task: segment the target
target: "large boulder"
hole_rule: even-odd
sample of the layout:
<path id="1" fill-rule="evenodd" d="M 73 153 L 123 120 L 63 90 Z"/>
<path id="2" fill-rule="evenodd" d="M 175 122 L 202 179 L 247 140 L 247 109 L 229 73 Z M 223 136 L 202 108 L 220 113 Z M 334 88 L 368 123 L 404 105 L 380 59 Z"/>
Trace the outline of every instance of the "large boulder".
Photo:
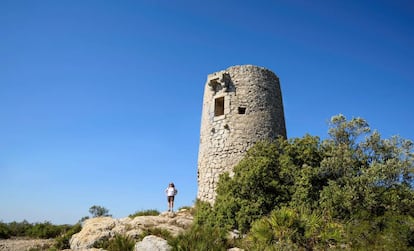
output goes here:
<path id="1" fill-rule="evenodd" d="M 78 233 L 73 235 L 70 241 L 71 250 L 79 250 L 91 248 L 98 242 L 107 239 L 109 239 L 117 235 L 121 235 L 136 239 L 141 236 L 144 231 L 156 228 L 167 230 L 173 237 L 178 235 L 190 227 L 193 221 L 193 217 L 189 210 L 181 210 L 176 213 L 163 213 L 157 216 L 141 216 L 133 218 L 128 217 L 119 219 L 114 219 L 110 217 L 99 217 L 86 220 L 83 225 L 82 230 Z"/>
<path id="2" fill-rule="evenodd" d="M 98 217 L 96 218 L 92 218 L 85 221 L 83 225 L 82 230 L 78 233 L 73 235 L 71 239 L 70 238 L 70 243 L 71 249 L 78 250 L 92 248 L 95 243 L 99 241 L 104 239 L 108 239 L 116 234 L 113 230 L 117 225 L 119 221 L 115 219 L 108 217 Z"/>
<path id="3" fill-rule="evenodd" d="M 172 250 L 171 246 L 169 246 L 167 241 L 159 237 L 151 235 L 144 237 L 144 239 L 136 244 L 134 250 L 137 251 L 170 251 Z"/>

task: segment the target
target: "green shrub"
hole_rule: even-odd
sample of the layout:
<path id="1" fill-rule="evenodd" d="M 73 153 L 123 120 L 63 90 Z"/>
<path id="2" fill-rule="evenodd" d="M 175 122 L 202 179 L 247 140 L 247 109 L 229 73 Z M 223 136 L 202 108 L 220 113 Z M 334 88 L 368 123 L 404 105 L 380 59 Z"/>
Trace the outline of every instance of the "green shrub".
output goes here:
<path id="1" fill-rule="evenodd" d="M 194 216 L 194 221 L 190 229 L 188 229 L 174 238 L 167 239 L 169 244 L 172 246 L 174 251 L 195 250 L 211 250 L 215 251 L 226 250 L 230 246 L 226 237 L 227 232 L 225 228 L 220 227 L 217 220 L 214 216 L 211 205 L 209 203 L 198 200 L 196 200 L 195 206 L 191 209 Z"/>
<path id="2" fill-rule="evenodd" d="M 0 222 L 0 239 L 5 239 L 10 238 L 11 235 L 10 230 L 7 224 L 6 224 L 2 222 Z"/>
<path id="3" fill-rule="evenodd" d="M 194 224 L 197 225 L 210 225 L 208 226 L 218 225 L 219 221 L 217 219 L 214 215 L 213 209 L 211 205 L 207 202 L 203 201 L 197 199 L 193 210 L 194 212 Z"/>
<path id="4" fill-rule="evenodd" d="M 93 217 L 111 217 L 111 216 L 108 209 L 104 207 L 96 205 L 94 205 L 90 207 L 89 212 L 92 216 Z"/>
<path id="5" fill-rule="evenodd" d="M 162 238 L 168 241 L 173 239 L 173 238 L 169 231 L 164 229 L 156 228 L 144 229 L 141 235 L 136 239 L 128 237 L 121 235 L 117 235 L 111 238 L 105 238 L 99 241 L 92 246 L 95 248 L 101 248 L 110 251 L 126 251 L 133 250 L 136 242 L 142 240 L 146 236 L 150 235 L 154 235 Z"/>
<path id="6" fill-rule="evenodd" d="M 50 238 L 54 238 L 56 237 L 68 228 L 71 226 L 65 225 L 54 225 L 49 222 L 45 222 L 43 223 L 37 223 L 31 226 L 26 232 L 26 236 L 32 237 L 35 238 L 44 238 L 42 239 Z"/>
<path id="7" fill-rule="evenodd" d="M 363 219 L 352 219 L 347 226 L 347 238 L 353 249 L 363 249 L 368 246 L 372 250 L 414 250 L 414 218 L 410 216 L 398 215 L 388 211 L 385 215 L 379 217 L 371 218 L 371 217 Z"/>
<path id="8" fill-rule="evenodd" d="M 145 231 L 139 238 L 152 234 L 167 240 L 174 250 L 225 250 L 233 245 L 232 240 L 226 238 L 229 230 L 238 229 L 245 236 L 237 246 L 246 250 L 333 250 L 337 249 L 356 250 L 414 250 L 414 145 L 411 141 L 395 137 L 383 140 L 377 132 L 371 133 L 367 123 L 359 117 L 348 122 L 342 114 L 331 118 L 330 138 L 322 141 L 317 137 L 309 136 L 287 140 L 279 139 L 274 142 L 260 142 L 251 148 L 244 159 L 233 169 L 234 175 L 222 174 L 217 185 L 217 195 L 214 207 L 206 202 L 196 201 L 194 209 L 190 209 L 194 216 L 194 221 L 192 227 L 174 238 L 168 231 L 156 228 Z M 0 236 L 24 236 L 29 233 L 34 236 L 46 236 L 55 234 L 53 227 L 46 223 L 34 226 L 25 221 L 21 223 L 0 224 Z M 136 241 L 120 236 L 102 241 L 96 245 L 109 250 L 130 250 L 131 243 Z M 157 210 L 146 210 L 130 215 L 131 218 L 144 215 L 159 215 Z"/>
<path id="9" fill-rule="evenodd" d="M 215 204 L 213 208 L 214 215 L 219 223 L 219 226 L 228 229 L 239 229 L 242 233 L 246 233 L 249 229 L 252 222 L 269 213 L 276 205 L 280 205 L 288 202 L 291 197 L 291 191 L 289 190 L 292 180 L 281 172 L 281 165 L 279 161 L 282 139 L 277 143 L 261 142 L 252 147 L 247 153 L 246 157 L 234 168 L 234 175 L 231 179 L 228 173 L 221 175 L 217 187 L 217 196 Z"/>
<path id="10" fill-rule="evenodd" d="M 150 209 L 148 210 L 138 211 L 133 214 L 129 215 L 130 218 L 134 218 L 140 216 L 156 216 L 160 214 L 160 212 L 158 210 L 154 209 Z"/>
<path id="11" fill-rule="evenodd" d="M 28 251 L 59 251 L 59 249 L 57 249 L 54 247 L 50 247 L 46 245 L 47 246 L 40 246 L 29 248 Z"/>
<path id="12" fill-rule="evenodd" d="M 243 242 L 244 245 L 247 250 L 263 250 L 269 248 L 276 250 L 325 250 L 346 243 L 344 236 L 344 227 L 340 224 L 336 223 L 332 219 L 324 218 L 322 214 L 315 211 L 310 211 L 306 209 L 299 209 L 283 207 L 282 208 L 273 210 L 269 216 L 261 218 L 253 223 L 249 233 Z"/>
<path id="13" fill-rule="evenodd" d="M 124 236 L 120 235 L 116 235 L 115 237 L 107 239 L 102 240 L 97 243 L 95 243 L 94 248 L 100 248 L 104 249 L 108 251 L 133 251 L 136 242 L 134 239 Z"/>
<path id="14" fill-rule="evenodd" d="M 226 236 L 226 231 L 215 226 L 216 227 L 205 225 L 193 225 L 193 227 L 183 233 L 172 239 L 167 242 L 171 245 L 174 251 L 200 250 L 219 251 L 224 251 L 228 249 L 228 246 Z"/>
<path id="15" fill-rule="evenodd" d="M 194 215 L 195 211 L 194 207 L 188 206 L 183 206 L 179 208 L 178 211 L 183 210 L 187 210 L 191 213 L 190 214 Z"/>
<path id="16" fill-rule="evenodd" d="M 7 224 L 9 231 L 8 231 L 10 236 L 17 237 L 27 236 L 27 234 L 28 230 L 33 226 L 28 221 L 24 220 L 25 221 L 19 222 L 14 221 Z"/>
<path id="17" fill-rule="evenodd" d="M 166 240 L 170 240 L 173 238 L 171 234 L 168 230 L 159 228 L 151 228 L 143 230 L 143 232 L 140 236 L 140 239 L 142 239 L 146 236 L 151 235 L 157 236 Z"/>
<path id="18" fill-rule="evenodd" d="M 69 243 L 71 236 L 81 231 L 82 227 L 81 228 L 81 224 L 76 224 L 66 231 L 59 236 L 55 238 L 55 242 L 56 242 L 54 246 L 56 248 L 59 250 L 68 249 L 70 248 L 70 243 Z"/>
<path id="19" fill-rule="evenodd" d="M 190 206 L 183 206 L 179 208 L 178 211 L 183 209 L 187 210 L 191 210 L 194 208 Z"/>
<path id="20" fill-rule="evenodd" d="M 44 239 L 55 238 L 56 242 L 54 247 L 63 249 L 65 248 L 69 248 L 69 239 L 74 233 L 79 232 L 81 229 L 80 223 L 73 226 L 69 225 L 54 225 L 49 222 L 31 224 L 26 221 L 18 222 L 4 223 L 0 222 L 0 238 L 21 237 L 40 238 Z"/>

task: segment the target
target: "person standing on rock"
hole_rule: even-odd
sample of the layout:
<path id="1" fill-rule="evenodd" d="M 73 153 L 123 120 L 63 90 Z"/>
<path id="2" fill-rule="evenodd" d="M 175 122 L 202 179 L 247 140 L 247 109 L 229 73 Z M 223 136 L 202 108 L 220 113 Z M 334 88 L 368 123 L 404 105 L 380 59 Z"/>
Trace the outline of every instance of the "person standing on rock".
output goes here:
<path id="1" fill-rule="evenodd" d="M 169 212 L 173 212 L 174 202 L 174 198 L 178 191 L 175 187 L 174 183 L 171 182 L 165 191 L 165 192 L 167 196 L 168 206 L 168 210 Z"/>

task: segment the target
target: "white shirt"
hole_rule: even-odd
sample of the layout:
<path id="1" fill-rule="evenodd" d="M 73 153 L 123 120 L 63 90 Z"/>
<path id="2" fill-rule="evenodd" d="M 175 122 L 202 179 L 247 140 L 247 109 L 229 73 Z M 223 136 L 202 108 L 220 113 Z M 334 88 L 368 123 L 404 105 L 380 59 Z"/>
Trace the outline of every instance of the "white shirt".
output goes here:
<path id="1" fill-rule="evenodd" d="M 168 187 L 166 190 L 167 196 L 175 196 L 176 194 L 176 189 L 173 187 Z"/>

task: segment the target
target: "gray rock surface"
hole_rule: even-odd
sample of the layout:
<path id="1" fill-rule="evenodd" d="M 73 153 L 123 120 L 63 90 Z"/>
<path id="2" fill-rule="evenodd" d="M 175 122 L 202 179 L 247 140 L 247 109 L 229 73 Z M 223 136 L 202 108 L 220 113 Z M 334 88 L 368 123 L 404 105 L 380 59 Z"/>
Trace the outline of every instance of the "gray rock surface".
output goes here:
<path id="1" fill-rule="evenodd" d="M 193 217 L 189 210 L 184 209 L 174 213 L 168 213 L 170 212 L 162 213 L 157 216 L 141 216 L 130 219 L 129 217 L 118 219 L 114 219 L 110 217 L 99 217 L 86 220 L 83 225 L 82 230 L 78 233 L 73 235 L 70 241 L 71 250 L 81 250 L 91 248 L 98 242 L 105 239 L 109 239 L 117 235 L 122 235 L 134 238 L 138 237 L 146 230 L 156 228 L 166 230 L 173 236 L 176 236 L 192 225 Z"/>
<path id="2" fill-rule="evenodd" d="M 172 250 L 171 246 L 168 245 L 167 241 L 159 237 L 151 235 L 144 237 L 144 239 L 140 242 L 136 243 L 135 247 L 135 251 L 170 251 Z"/>

